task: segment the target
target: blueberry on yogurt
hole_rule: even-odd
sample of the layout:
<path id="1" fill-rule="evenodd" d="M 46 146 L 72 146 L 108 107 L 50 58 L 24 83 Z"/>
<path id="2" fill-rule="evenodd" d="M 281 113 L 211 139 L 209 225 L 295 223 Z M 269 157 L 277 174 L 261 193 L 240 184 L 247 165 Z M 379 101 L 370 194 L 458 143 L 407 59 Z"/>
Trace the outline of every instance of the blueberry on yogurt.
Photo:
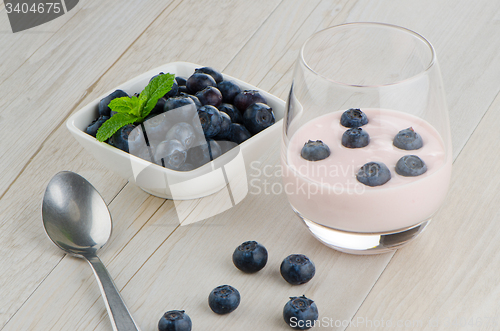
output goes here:
<path id="1" fill-rule="evenodd" d="M 310 140 L 306 143 L 305 143 L 301 151 L 301 157 L 309 161 L 317 161 L 322 160 L 330 156 L 331 152 L 328 146 L 320 140 L 314 141 Z"/>
<path id="2" fill-rule="evenodd" d="M 406 150 L 415 150 L 421 148 L 423 145 L 422 137 L 411 127 L 400 131 L 396 135 L 393 141 L 394 146 L 401 149 Z"/>
<path id="3" fill-rule="evenodd" d="M 406 155 L 401 157 L 396 164 L 395 171 L 400 175 L 408 177 L 421 175 L 427 171 L 427 167 L 423 160 L 418 157 L 419 156 L 413 155 Z"/>
<path id="4" fill-rule="evenodd" d="M 380 162 L 368 162 L 361 167 L 358 172 L 356 176 L 357 180 L 363 184 L 373 187 L 383 185 L 391 179 L 391 174 L 389 169 L 384 163 Z"/>
<path id="5" fill-rule="evenodd" d="M 345 131 L 341 138 L 342 145 L 348 148 L 361 148 L 366 146 L 369 144 L 370 138 L 368 133 L 360 127 L 352 128 Z"/>
<path id="6" fill-rule="evenodd" d="M 368 123 L 368 119 L 365 113 L 363 113 L 360 109 L 356 109 L 352 108 L 347 110 L 342 114 L 340 121 L 341 125 L 342 125 L 349 128 L 358 127 L 362 126 Z"/>

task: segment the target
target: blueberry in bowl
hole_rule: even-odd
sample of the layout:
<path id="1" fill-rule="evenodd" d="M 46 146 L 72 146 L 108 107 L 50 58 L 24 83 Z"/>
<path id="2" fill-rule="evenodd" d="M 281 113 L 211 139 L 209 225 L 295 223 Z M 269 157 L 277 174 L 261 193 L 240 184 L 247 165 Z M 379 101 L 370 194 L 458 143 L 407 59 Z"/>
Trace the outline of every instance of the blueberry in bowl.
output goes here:
<path id="1" fill-rule="evenodd" d="M 166 99 L 161 95 L 156 103 L 152 105 L 152 110 L 142 123 L 136 122 L 129 123 L 138 134 L 128 136 L 129 153 L 125 152 L 126 148 L 122 143 L 122 149 L 109 144 L 120 139 L 109 139 L 102 143 L 86 131 L 91 124 L 99 119 L 99 102 L 117 90 L 121 90 L 129 96 L 130 100 L 141 97 L 141 92 L 158 73 L 173 74 L 177 77 L 186 77 L 186 85 L 181 85 L 184 81 L 175 79 L 177 86 L 186 86 L 190 77 L 194 75 L 195 70 L 203 66 L 184 62 L 174 62 L 156 68 L 112 89 L 73 114 L 66 122 L 67 127 L 76 140 L 99 161 L 110 170 L 149 193 L 159 197 L 179 200 L 200 198 L 217 192 L 226 186 L 227 182 L 221 174 L 221 168 L 227 163 L 243 165 L 243 169 L 227 172 L 227 181 L 235 176 L 239 177 L 249 169 L 251 162 L 261 156 L 263 151 L 268 148 L 270 142 L 279 141 L 281 124 L 286 102 L 239 79 L 223 74 L 223 81 L 235 82 L 241 90 L 258 91 L 266 100 L 268 106 L 272 108 L 275 118 L 275 123 L 257 134 L 253 135 L 240 123 L 236 125 L 238 121 L 229 110 L 225 112 L 231 119 L 230 127 L 223 140 L 218 136 L 205 137 L 200 121 L 190 122 L 195 119 L 194 113 L 203 106 L 192 92 L 186 90 Z M 179 169 L 170 169 L 155 163 L 154 156 L 162 153 L 157 151 L 159 144 L 167 140 L 166 134 L 178 122 L 183 122 L 193 126 L 197 139 L 191 148 L 211 139 L 218 142 L 221 152 L 220 156 L 196 168 L 189 160 L 189 154 Z M 184 105 L 191 110 L 184 112 L 184 107 L 168 106 L 175 98 L 180 96 L 191 99 L 194 103 L 188 102 Z M 210 82 L 199 91 L 208 86 L 217 87 L 217 83 L 213 77 L 204 73 L 197 74 L 211 77 L 204 80 Z M 178 114 L 176 122 L 171 120 L 173 114 Z M 236 109 L 233 102 L 229 105 L 228 109 Z M 111 118 L 123 116 L 115 113 Z M 240 202 L 243 196 L 234 202 Z"/>
<path id="2" fill-rule="evenodd" d="M 189 316 L 186 314 L 184 310 L 171 310 L 164 313 L 160 319 L 158 323 L 158 331 L 192 331 L 192 322 Z"/>

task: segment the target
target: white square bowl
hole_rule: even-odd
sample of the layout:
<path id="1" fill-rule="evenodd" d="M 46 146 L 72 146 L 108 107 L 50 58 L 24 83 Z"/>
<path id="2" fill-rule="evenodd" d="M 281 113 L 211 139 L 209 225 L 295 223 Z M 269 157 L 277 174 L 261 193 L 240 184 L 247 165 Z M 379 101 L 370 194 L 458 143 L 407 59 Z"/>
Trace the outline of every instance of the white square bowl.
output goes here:
<path id="1" fill-rule="evenodd" d="M 238 202 L 248 193 L 247 175 L 246 170 L 251 162 L 259 158 L 266 149 L 270 142 L 280 140 L 286 102 L 247 83 L 230 76 L 223 74 L 224 80 L 234 80 L 242 90 L 251 89 L 260 91 L 266 98 L 275 115 L 276 123 L 248 139 L 235 148 L 216 159 L 192 171 L 177 171 L 165 168 L 125 152 L 106 143 L 98 141 L 84 131 L 92 121 L 98 117 L 98 104 L 101 99 L 117 89 L 123 90 L 130 95 L 141 92 L 148 83 L 151 77 L 161 72 L 171 73 L 177 76 L 190 77 L 200 65 L 184 62 L 173 62 L 159 67 L 140 75 L 129 81 L 114 88 L 76 112 L 66 122 L 67 128 L 79 143 L 107 168 L 151 194 L 163 198 L 178 200 L 184 200 L 200 198 L 217 192 L 231 182 L 231 192 L 239 192 Z"/>

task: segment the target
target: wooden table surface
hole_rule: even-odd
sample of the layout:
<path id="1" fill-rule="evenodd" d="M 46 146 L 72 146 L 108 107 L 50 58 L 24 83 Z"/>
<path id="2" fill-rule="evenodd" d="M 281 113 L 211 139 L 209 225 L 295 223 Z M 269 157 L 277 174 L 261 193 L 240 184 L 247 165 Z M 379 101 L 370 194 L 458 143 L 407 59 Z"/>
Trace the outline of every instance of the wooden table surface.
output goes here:
<path id="1" fill-rule="evenodd" d="M 86 262 L 64 254 L 48 241 L 41 223 L 41 201 L 47 182 L 60 170 L 72 170 L 87 178 L 105 198 L 115 222 L 111 240 L 99 254 L 142 330 L 156 330 L 159 318 L 166 310 L 183 309 L 191 316 L 194 330 L 290 330 L 282 319 L 282 310 L 289 297 L 304 294 L 317 302 L 322 326 L 315 329 L 342 330 L 500 330 L 500 154 L 498 150 L 500 138 L 500 2 L 493 0 L 205 0 L 81 0 L 73 10 L 49 23 L 18 33 L 12 33 L 4 6 L 0 5 L 0 209 L 0 330 L 112 330 L 96 281 Z M 294 215 L 284 194 L 249 194 L 238 206 L 200 222 L 180 227 L 174 202 L 154 197 L 107 170 L 72 138 L 64 125 L 69 115 L 114 87 L 152 68 L 174 61 L 185 61 L 211 66 L 285 99 L 290 86 L 293 64 L 306 37 L 327 26 L 356 21 L 376 21 L 401 25 L 425 35 L 437 49 L 450 113 L 454 163 L 451 187 L 445 204 L 424 233 L 415 242 L 395 252 L 374 256 L 356 256 L 340 253 L 318 243 Z M 231 253 L 244 240 L 258 240 L 270 251 L 268 265 L 257 274 L 245 275 L 232 265 Z M 315 278 L 304 286 L 291 286 L 280 277 L 279 266 L 283 258 L 292 253 L 302 253 L 312 258 L 318 268 Z M 220 284 L 231 284 L 241 292 L 242 301 L 237 311 L 222 317 L 211 312 L 207 304 L 208 293 Z M 272 141 L 260 160 L 260 169 L 278 164 L 279 141 Z M 217 204 L 209 197 L 196 202 L 211 208 Z M 268 183 L 281 182 L 278 176 L 269 176 Z M 249 169 L 250 176 L 257 176 L 258 169 Z"/>

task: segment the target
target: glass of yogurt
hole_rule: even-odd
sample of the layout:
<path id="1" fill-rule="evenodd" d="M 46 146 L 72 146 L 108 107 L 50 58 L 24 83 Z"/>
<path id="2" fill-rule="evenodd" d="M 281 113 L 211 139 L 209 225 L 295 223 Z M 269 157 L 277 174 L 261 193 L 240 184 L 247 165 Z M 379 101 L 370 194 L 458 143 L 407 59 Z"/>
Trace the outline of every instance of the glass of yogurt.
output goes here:
<path id="1" fill-rule="evenodd" d="M 410 242 L 423 231 L 445 200 L 451 176 L 452 152 L 448 113 L 439 69 L 434 48 L 424 37 L 410 30 L 393 25 L 378 23 L 350 23 L 328 28 L 312 35 L 302 47 L 295 68 L 285 114 L 281 155 L 284 190 L 293 209 L 314 236 L 323 243 L 340 251 L 356 254 L 376 254 L 394 250 Z"/>

